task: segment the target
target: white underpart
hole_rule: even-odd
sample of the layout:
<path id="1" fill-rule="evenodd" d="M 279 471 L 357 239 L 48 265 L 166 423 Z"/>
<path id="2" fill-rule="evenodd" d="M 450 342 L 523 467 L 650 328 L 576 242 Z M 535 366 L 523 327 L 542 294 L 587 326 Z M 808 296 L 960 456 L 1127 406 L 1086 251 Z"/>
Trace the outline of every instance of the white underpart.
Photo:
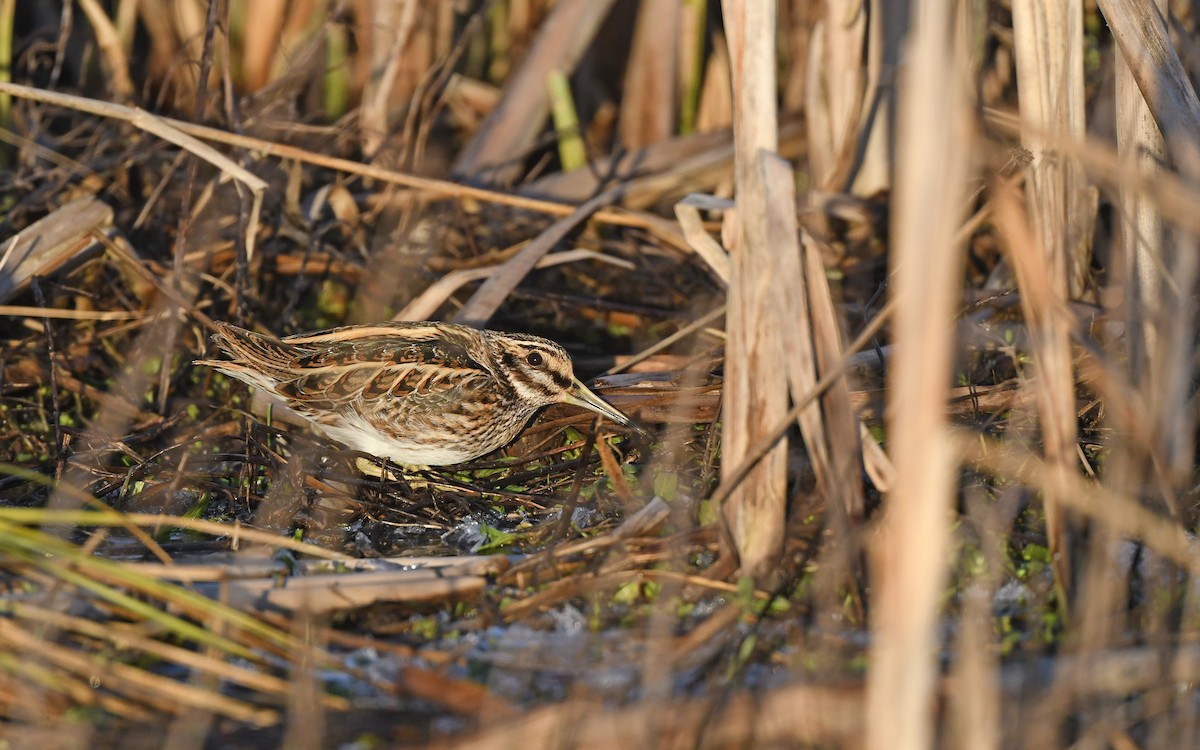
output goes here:
<path id="1" fill-rule="evenodd" d="M 340 425 L 313 425 L 329 437 L 354 449 L 377 456 L 384 457 L 398 464 L 410 466 L 446 466 L 465 462 L 479 454 L 475 446 L 462 446 L 458 449 L 447 447 L 434 447 L 396 437 L 386 436 L 360 415 L 351 411 L 341 413 Z"/>

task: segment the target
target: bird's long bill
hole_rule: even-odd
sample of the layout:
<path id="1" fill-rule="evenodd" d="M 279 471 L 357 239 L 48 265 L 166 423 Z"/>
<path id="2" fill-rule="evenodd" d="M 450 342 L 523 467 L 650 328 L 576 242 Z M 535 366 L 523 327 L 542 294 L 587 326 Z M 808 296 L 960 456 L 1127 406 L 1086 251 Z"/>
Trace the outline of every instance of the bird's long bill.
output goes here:
<path id="1" fill-rule="evenodd" d="M 608 418 L 621 425 L 631 425 L 630 418 L 601 399 L 575 377 L 572 389 L 566 395 L 563 401 L 590 410 Z"/>

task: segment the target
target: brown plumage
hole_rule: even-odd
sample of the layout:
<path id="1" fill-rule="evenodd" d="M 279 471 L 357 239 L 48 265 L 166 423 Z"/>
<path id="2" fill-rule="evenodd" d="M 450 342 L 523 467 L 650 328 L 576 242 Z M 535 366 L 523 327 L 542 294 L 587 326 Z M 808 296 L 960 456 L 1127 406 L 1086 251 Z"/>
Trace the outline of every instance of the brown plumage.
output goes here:
<path id="1" fill-rule="evenodd" d="M 270 394 L 328 436 L 352 448 L 408 465 L 440 466 L 466 462 L 510 443 L 539 408 L 556 403 L 571 403 L 627 426 L 631 420 L 599 398 L 574 377 L 570 357 L 560 346 L 544 338 L 484 330 L 439 322 L 396 323 L 344 327 L 276 339 L 221 322 L 213 340 L 229 360 L 200 360 L 195 363 L 210 366 Z"/>

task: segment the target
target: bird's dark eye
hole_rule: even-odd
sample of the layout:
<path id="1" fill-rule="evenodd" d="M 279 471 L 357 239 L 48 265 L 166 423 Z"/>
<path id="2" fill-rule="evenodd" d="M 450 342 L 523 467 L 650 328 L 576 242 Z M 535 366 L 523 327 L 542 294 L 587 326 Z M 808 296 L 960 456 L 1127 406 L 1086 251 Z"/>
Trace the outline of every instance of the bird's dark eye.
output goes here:
<path id="1" fill-rule="evenodd" d="M 536 367 L 542 365 L 544 361 L 543 356 L 538 352 L 531 352 L 527 355 L 526 360 L 529 365 Z"/>

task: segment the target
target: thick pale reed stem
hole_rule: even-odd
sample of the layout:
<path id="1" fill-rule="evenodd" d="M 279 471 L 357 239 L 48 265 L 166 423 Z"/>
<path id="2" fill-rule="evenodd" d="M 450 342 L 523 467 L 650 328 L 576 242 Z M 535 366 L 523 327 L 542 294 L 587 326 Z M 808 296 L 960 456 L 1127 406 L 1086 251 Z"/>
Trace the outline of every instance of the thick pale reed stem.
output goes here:
<path id="1" fill-rule="evenodd" d="M 722 441 L 722 472 L 726 478 L 739 467 L 751 446 L 763 437 L 788 406 L 778 311 L 773 309 L 776 296 L 771 291 L 776 266 L 768 226 L 765 191 L 758 165 L 759 153 L 777 151 L 777 129 L 775 61 L 775 3 L 726 1 L 722 3 L 729 43 L 735 104 L 734 116 L 737 203 L 736 230 L 729 243 L 733 258 L 727 321 L 728 335 Z M 782 547 L 782 530 L 786 505 L 786 441 L 780 441 L 730 497 L 723 511 L 731 529 L 744 572 L 758 577 L 774 570 Z"/>
<path id="2" fill-rule="evenodd" d="M 963 85 L 947 72 L 965 69 L 953 52 L 953 1 L 927 0 L 913 4 L 913 33 L 899 105 L 896 189 L 893 193 L 893 289 L 896 305 L 893 334 L 896 349 L 889 400 L 888 444 L 896 471 L 883 531 L 873 555 L 872 640 L 868 681 L 867 747 L 878 750 L 921 750 L 933 746 L 934 691 L 937 660 L 936 637 L 940 598 L 945 577 L 956 460 L 947 429 L 945 405 L 952 364 L 953 322 L 959 297 L 963 254 L 954 240 L 965 198 L 970 146 L 966 133 L 966 98 Z"/>

